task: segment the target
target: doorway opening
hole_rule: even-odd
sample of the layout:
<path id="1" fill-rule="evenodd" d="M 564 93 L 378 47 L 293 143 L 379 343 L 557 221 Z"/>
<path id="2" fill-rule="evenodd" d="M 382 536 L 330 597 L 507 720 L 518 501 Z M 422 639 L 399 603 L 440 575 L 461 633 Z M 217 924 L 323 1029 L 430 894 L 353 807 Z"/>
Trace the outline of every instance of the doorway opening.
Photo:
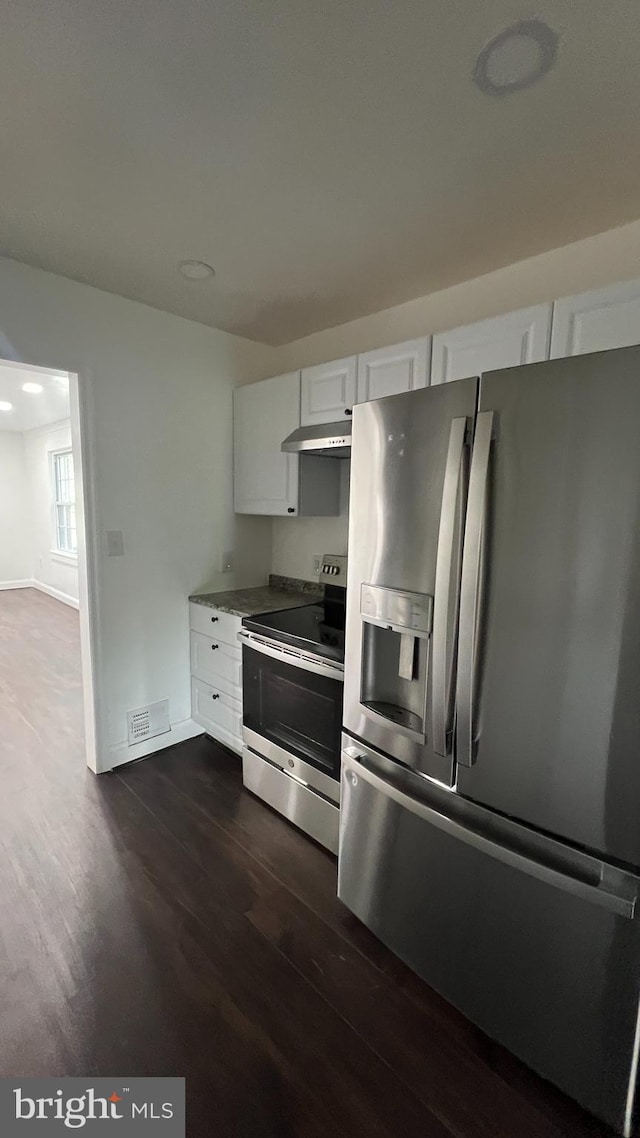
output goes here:
<path id="1" fill-rule="evenodd" d="M 84 762 L 97 771 L 86 533 L 85 485 L 78 377 L 67 372 L 0 360 L 0 723 L 0 763 L 19 764 L 27 778 L 47 768 L 82 769 Z"/>

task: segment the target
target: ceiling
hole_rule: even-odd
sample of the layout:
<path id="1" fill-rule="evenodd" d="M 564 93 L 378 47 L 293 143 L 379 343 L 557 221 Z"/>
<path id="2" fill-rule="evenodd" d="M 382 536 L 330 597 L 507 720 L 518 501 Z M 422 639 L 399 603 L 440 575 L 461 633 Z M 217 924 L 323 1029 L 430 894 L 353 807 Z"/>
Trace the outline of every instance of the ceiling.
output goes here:
<path id="1" fill-rule="evenodd" d="M 55 373 L 32 370 L 0 363 L 0 402 L 10 402 L 13 406 L 11 411 L 0 411 L 0 431 L 22 432 L 69 418 L 70 414 L 69 379 L 67 373 Z M 44 389 L 39 393 L 27 393 L 22 390 L 23 384 L 29 382 L 39 384 Z"/>
<path id="2" fill-rule="evenodd" d="M 534 13 L 519 0 L 322 0 L 322 4 L 293 0 L 46 0 L 0 0 L 2 17 L 0 44 L 0 253 L 241 335 L 276 344 L 390 306 L 633 219 L 640 214 L 640 7 L 636 0 L 536 0 Z M 557 65 L 538 85 L 508 96 L 484 95 L 471 80 L 476 59 L 486 42 L 506 26 L 533 15 L 545 20 L 561 37 Z M 215 266 L 216 278 L 190 283 L 176 271 L 181 259 L 201 259 Z"/>

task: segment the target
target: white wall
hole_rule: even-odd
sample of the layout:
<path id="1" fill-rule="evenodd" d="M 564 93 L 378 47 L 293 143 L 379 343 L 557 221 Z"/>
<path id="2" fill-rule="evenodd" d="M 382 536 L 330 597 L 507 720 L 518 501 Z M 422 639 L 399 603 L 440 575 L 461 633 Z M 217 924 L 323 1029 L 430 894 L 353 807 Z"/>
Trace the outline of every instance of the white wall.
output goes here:
<path id="1" fill-rule="evenodd" d="M 23 435 L 18 432 L 0 431 L 0 585 L 29 580 L 31 576 L 30 510 L 26 478 L 25 453 Z"/>
<path id="2" fill-rule="evenodd" d="M 340 497 L 340 513 L 339 517 L 305 518 L 292 518 L 282 517 L 273 519 L 273 539 L 272 572 L 286 576 L 307 580 L 317 581 L 318 577 L 313 571 L 313 556 L 325 554 L 346 554 L 348 537 L 348 513 L 350 464 L 348 460 L 334 460 L 340 462 L 341 470 Z"/>
<path id="3" fill-rule="evenodd" d="M 29 502 L 31 553 L 31 575 L 36 581 L 78 601 L 78 564 L 54 552 L 54 522 L 52 508 L 51 469 L 51 452 L 71 447 L 72 443 L 70 419 L 59 423 L 34 429 L 23 434 Z"/>
<path id="4" fill-rule="evenodd" d="M 522 307 L 637 277 L 640 270 L 640 220 L 630 224 L 521 262 L 456 286 L 289 343 L 278 349 L 278 372 L 285 372 L 462 325 Z M 273 526 L 273 563 L 275 573 L 310 578 L 311 554 L 346 551 L 347 513 L 339 519 L 275 519 Z"/>
<path id="5" fill-rule="evenodd" d="M 415 300 L 289 343 L 278 350 L 278 370 L 282 372 L 323 362 L 423 335 L 452 328 L 523 307 L 638 277 L 640 270 L 640 220 L 632 223 L 519 262 L 505 268 Z"/>
<path id="6" fill-rule="evenodd" d="M 190 698 L 187 595 L 208 581 L 221 586 L 264 582 L 271 565 L 271 525 L 269 519 L 235 518 L 232 508 L 232 391 L 235 381 L 261 378 L 277 371 L 274 350 L 5 259 L 0 259 L 0 357 L 79 373 L 82 404 L 90 409 L 91 437 L 85 433 L 84 448 L 96 472 L 95 511 L 102 542 L 97 557 L 96 683 L 98 696 L 99 760 L 103 769 L 137 754 L 124 748 L 127 710 L 168 696 L 172 724 L 190 720 Z M 105 557 L 104 531 L 123 530 L 125 557 Z M 221 551 L 236 548 L 236 572 L 230 576 L 213 572 Z"/>

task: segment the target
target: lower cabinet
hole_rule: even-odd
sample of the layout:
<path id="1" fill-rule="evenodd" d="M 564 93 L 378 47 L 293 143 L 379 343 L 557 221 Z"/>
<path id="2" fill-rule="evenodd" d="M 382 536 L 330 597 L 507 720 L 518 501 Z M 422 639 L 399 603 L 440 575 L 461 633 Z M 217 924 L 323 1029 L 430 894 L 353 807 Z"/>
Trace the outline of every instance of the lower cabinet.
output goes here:
<path id="1" fill-rule="evenodd" d="M 192 629 L 190 635 L 191 659 L 191 674 L 211 685 L 219 688 L 232 698 L 237 700 L 241 699 L 242 681 L 242 663 L 240 647 L 233 647 L 220 641 L 214 641 Z"/>
<path id="2" fill-rule="evenodd" d="M 190 634 L 192 718 L 211 736 L 239 754 L 242 749 L 242 654 L 236 635 L 241 626 L 241 618 L 209 607 L 190 603 Z"/>
<path id="3" fill-rule="evenodd" d="M 196 677 L 192 677 L 192 717 L 198 723 L 213 737 L 239 753 L 241 752 L 242 714 L 242 703 L 232 698 Z"/>

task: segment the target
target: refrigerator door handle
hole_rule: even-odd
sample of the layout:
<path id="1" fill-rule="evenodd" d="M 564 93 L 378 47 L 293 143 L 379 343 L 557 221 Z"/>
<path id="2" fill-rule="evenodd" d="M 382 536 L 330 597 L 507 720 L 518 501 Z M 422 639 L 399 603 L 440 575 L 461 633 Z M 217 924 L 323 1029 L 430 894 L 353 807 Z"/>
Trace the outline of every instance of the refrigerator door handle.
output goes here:
<path id="1" fill-rule="evenodd" d="M 489 463 L 493 430 L 494 411 L 485 411 L 477 415 L 472 454 L 463 553 L 460 598 L 459 641 L 457 694 L 456 761 L 465 766 L 472 766 L 475 759 L 475 715 L 477 667 L 483 542 L 485 527 Z"/>
<path id="2" fill-rule="evenodd" d="M 435 587 L 432 650 L 432 743 L 435 753 L 445 757 L 450 754 L 454 714 L 453 688 L 454 684 L 457 613 L 459 601 L 459 579 L 453 580 L 455 553 L 456 529 L 468 421 L 466 417 L 452 419 L 451 424 L 442 495 L 435 575 Z M 458 533 L 462 532 L 463 518 Z M 456 611 L 451 614 L 452 604 Z"/>
<path id="3" fill-rule="evenodd" d="M 342 750 L 343 804 L 351 786 L 356 787 L 360 778 L 374 787 L 387 798 L 454 838 L 502 863 L 552 886 L 597 905 L 623 918 L 633 919 L 637 900 L 638 878 L 589 855 L 571 851 L 573 862 L 571 866 L 557 868 L 535 858 L 535 835 L 531 835 L 532 851 L 529 855 L 507 845 L 502 844 L 493 837 L 471 828 L 437 808 L 407 794 L 362 763 L 368 757 L 353 745 Z"/>

